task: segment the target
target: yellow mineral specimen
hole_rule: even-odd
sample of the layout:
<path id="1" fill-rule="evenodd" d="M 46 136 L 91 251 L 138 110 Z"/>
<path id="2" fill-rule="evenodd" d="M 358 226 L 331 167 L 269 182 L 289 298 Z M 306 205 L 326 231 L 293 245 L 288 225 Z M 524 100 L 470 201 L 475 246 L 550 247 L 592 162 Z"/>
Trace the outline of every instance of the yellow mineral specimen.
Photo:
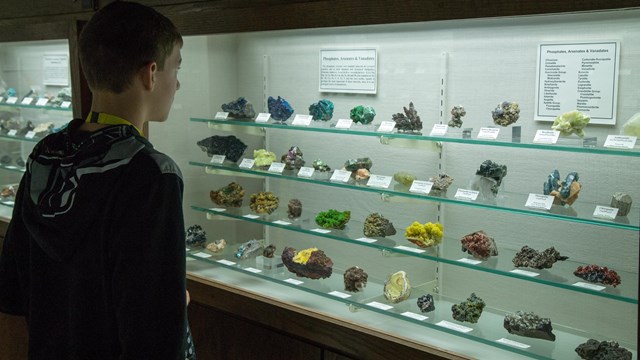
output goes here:
<path id="1" fill-rule="evenodd" d="M 306 249 L 296 252 L 298 253 L 294 256 L 293 261 L 300 264 L 306 264 L 310 257 L 312 253 L 318 250 L 318 248 L 308 248 L 310 249 Z"/>

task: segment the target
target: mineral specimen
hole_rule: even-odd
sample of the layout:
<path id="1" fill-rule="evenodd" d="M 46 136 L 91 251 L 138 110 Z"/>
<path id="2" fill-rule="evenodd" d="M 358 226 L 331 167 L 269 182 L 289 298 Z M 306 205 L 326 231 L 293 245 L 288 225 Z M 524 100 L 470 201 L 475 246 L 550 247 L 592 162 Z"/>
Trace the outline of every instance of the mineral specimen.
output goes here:
<path id="1" fill-rule="evenodd" d="M 309 106 L 309 114 L 313 116 L 313 120 L 320 121 L 327 121 L 332 119 L 334 108 L 334 103 L 327 99 L 321 99 L 318 103 L 314 103 Z"/>
<path id="2" fill-rule="evenodd" d="M 368 278 L 368 274 L 362 269 L 356 266 L 352 266 L 345 271 L 344 276 L 344 280 L 345 290 L 351 292 L 358 292 L 365 288 L 367 283 Z"/>
<path id="3" fill-rule="evenodd" d="M 574 133 L 580 137 L 585 137 L 584 129 L 590 121 L 590 116 L 576 110 L 568 112 L 562 114 L 555 119 L 551 129 L 559 131 L 562 136 L 569 136 Z"/>
<path id="4" fill-rule="evenodd" d="M 616 271 L 607 268 L 602 266 L 596 265 L 587 265 L 585 266 L 580 266 L 574 271 L 574 275 L 592 283 L 601 283 L 606 285 L 610 285 L 614 287 L 621 284 L 621 278 Z"/>
<path id="5" fill-rule="evenodd" d="M 418 178 L 414 175 L 407 172 L 401 172 L 398 172 L 393 175 L 393 179 L 401 184 L 406 186 L 409 187 L 412 185 L 413 181 L 417 179 Z"/>
<path id="6" fill-rule="evenodd" d="M 317 159 L 312 163 L 313 168 L 317 171 L 322 172 L 326 172 L 331 171 L 331 169 L 323 160 Z"/>
<path id="7" fill-rule="evenodd" d="M 490 237 L 483 231 L 476 231 L 476 232 L 466 235 L 461 239 L 462 251 L 465 251 L 473 256 L 473 257 L 481 259 L 486 259 L 491 256 L 495 256 L 498 255 L 497 247 L 494 239 Z"/>
<path id="8" fill-rule="evenodd" d="M 462 105 L 455 105 L 451 110 L 451 119 L 448 123 L 449 128 L 450 127 L 455 127 L 460 128 L 463 123 L 462 118 L 462 117 L 466 115 L 466 111 Z"/>
<path id="9" fill-rule="evenodd" d="M 421 312 L 425 313 L 430 312 L 435 310 L 435 306 L 433 296 L 429 294 L 428 294 L 418 297 L 417 301 L 417 305 L 421 311 Z"/>
<path id="10" fill-rule="evenodd" d="M 404 113 L 399 113 L 392 115 L 392 119 L 396 124 L 396 128 L 401 132 L 418 132 L 422 129 L 423 125 L 421 120 L 416 111 L 412 102 L 409 103 L 409 108 L 403 107 Z"/>
<path id="11" fill-rule="evenodd" d="M 216 191 L 210 191 L 210 197 L 213 202 L 218 205 L 228 207 L 238 207 L 242 206 L 243 199 L 244 195 L 244 189 L 238 183 L 232 182 Z"/>
<path id="12" fill-rule="evenodd" d="M 398 303 L 407 299 L 408 299 L 411 293 L 411 285 L 407 276 L 406 272 L 402 271 L 398 271 L 390 276 L 385 282 L 383 290 L 384 297 L 391 303 Z"/>
<path id="13" fill-rule="evenodd" d="M 33 131 L 37 137 L 44 137 L 52 132 L 52 131 L 54 127 L 54 123 L 52 122 L 47 122 L 37 125 L 33 130 Z"/>
<path id="14" fill-rule="evenodd" d="M 365 169 L 370 170 L 372 166 L 372 161 L 370 158 L 366 157 L 364 158 L 350 159 L 345 162 L 344 166 L 345 170 L 350 171 L 355 171 L 359 169 Z"/>
<path id="15" fill-rule="evenodd" d="M 239 97 L 239 98 L 226 104 L 222 104 L 221 107 L 224 112 L 228 112 L 230 117 L 235 118 L 253 118 L 255 115 L 255 111 L 253 105 L 247 100 L 243 97 Z"/>
<path id="16" fill-rule="evenodd" d="M 212 252 L 217 253 L 221 252 L 226 246 L 226 242 L 225 239 L 218 239 L 211 243 L 207 245 L 206 244 L 206 249 Z"/>
<path id="17" fill-rule="evenodd" d="M 549 174 L 547 182 L 544 183 L 543 190 L 544 194 L 554 196 L 554 204 L 564 205 L 567 204 L 572 205 L 578 197 L 582 185 L 578 182 L 579 176 L 577 172 L 572 172 L 568 174 L 564 181 L 560 181 L 560 175 L 558 170 L 555 170 Z"/>
<path id="18" fill-rule="evenodd" d="M 298 199 L 291 199 L 288 203 L 288 207 L 287 214 L 289 218 L 294 219 L 298 218 L 301 216 L 302 210 L 302 205 L 300 200 Z"/>
<path id="19" fill-rule="evenodd" d="M 411 242 L 422 248 L 425 248 L 440 244 L 443 236 L 443 228 L 442 224 L 436 222 L 435 224 L 430 222 L 424 224 L 414 221 L 410 226 L 406 228 L 405 237 Z"/>
<path id="20" fill-rule="evenodd" d="M 540 252 L 527 246 L 523 246 L 519 252 L 518 251 L 512 261 L 515 267 L 528 267 L 538 269 L 547 269 L 552 267 L 555 262 L 567 260 L 568 256 L 561 256 L 559 252 L 553 247 L 548 248 L 542 252 Z"/>
<path id="21" fill-rule="evenodd" d="M 255 212 L 259 214 L 270 214 L 278 208 L 279 202 L 279 198 L 271 192 L 258 192 L 258 193 L 251 194 L 249 207 Z"/>
<path id="22" fill-rule="evenodd" d="M 315 219 L 316 223 L 320 226 L 324 228 L 339 229 L 344 229 L 346 225 L 350 219 L 350 211 L 346 210 L 341 212 L 333 209 L 328 210 L 323 212 L 318 213 Z"/>
<path id="23" fill-rule="evenodd" d="M 187 228 L 186 233 L 186 246 L 196 246 L 201 247 L 205 244 L 207 239 L 206 237 L 206 233 L 201 226 L 196 224 L 191 226 Z"/>
<path id="24" fill-rule="evenodd" d="M 632 203 L 632 199 L 629 195 L 619 192 L 613 194 L 610 206 L 618 209 L 617 216 L 627 216 L 631 208 Z"/>
<path id="25" fill-rule="evenodd" d="M 214 135 L 208 138 L 198 141 L 197 144 L 201 149 L 201 150 L 206 152 L 208 156 L 219 155 L 225 155 L 226 159 L 233 162 L 237 162 L 242 156 L 247 147 L 242 141 L 233 135 L 223 136 Z"/>
<path id="26" fill-rule="evenodd" d="M 382 237 L 391 236 L 396 234 L 396 230 L 391 222 L 387 219 L 377 213 L 373 213 L 366 217 L 364 224 L 364 235 L 368 237 Z"/>
<path id="27" fill-rule="evenodd" d="M 492 117 L 495 124 L 503 126 L 507 126 L 514 123 L 519 119 L 519 114 L 520 112 L 519 105 L 515 102 L 504 101 L 496 107 L 492 112 Z"/>
<path id="28" fill-rule="evenodd" d="M 294 110 L 288 102 L 284 99 L 279 96 L 275 99 L 269 95 L 268 102 L 268 110 L 274 120 L 279 121 L 285 121 L 290 118 L 290 117 L 294 112 Z"/>
<path id="29" fill-rule="evenodd" d="M 254 166 L 261 168 L 265 168 L 270 166 L 276 159 L 276 154 L 265 149 L 257 149 L 253 151 L 254 161 Z"/>
<path id="30" fill-rule="evenodd" d="M 480 317 L 484 308 L 486 305 L 484 301 L 473 292 L 470 297 L 466 301 L 456 304 L 452 305 L 452 317 L 456 320 L 463 322 L 467 322 L 476 323 Z"/>
<path id="31" fill-rule="evenodd" d="M 305 162 L 302 151 L 296 146 L 291 146 L 287 153 L 281 156 L 281 162 L 285 164 L 285 169 L 290 170 L 299 169 L 304 166 Z"/>
<path id="32" fill-rule="evenodd" d="M 433 184 L 432 188 L 441 191 L 446 192 L 446 191 L 451 183 L 452 183 L 454 179 L 450 176 L 444 173 L 441 173 L 436 176 L 431 177 L 430 180 Z"/>
<path id="33" fill-rule="evenodd" d="M 4 156 L 0 157 L 0 164 L 7 165 L 11 164 L 11 163 L 13 160 L 11 156 L 7 155 L 2 155 Z"/>
<path id="34" fill-rule="evenodd" d="M 15 197 L 17 193 L 17 191 L 18 185 L 8 185 L 10 186 L 3 187 L 1 191 L 0 189 L 0 197 L 4 198 Z"/>
<path id="35" fill-rule="evenodd" d="M 542 318 L 534 313 L 530 312 L 517 311 L 515 314 L 506 314 L 503 323 L 504 328 L 511 334 L 527 337 L 535 338 L 552 341 L 555 341 L 555 334 L 551 333 L 553 329 L 550 318 Z"/>
<path id="36" fill-rule="evenodd" d="M 376 115 L 375 110 L 369 106 L 365 106 L 359 105 L 350 110 L 350 118 L 356 123 L 366 124 L 370 124 L 373 120 Z"/>
<path id="37" fill-rule="evenodd" d="M 631 360 L 633 355 L 630 351 L 625 348 L 619 346 L 619 344 L 615 341 L 600 341 L 593 339 L 589 339 L 588 341 L 578 346 L 575 351 L 582 359 L 591 360 Z"/>
<path id="38" fill-rule="evenodd" d="M 293 248 L 286 246 L 282 254 L 282 260 L 284 264 L 290 272 L 294 273 L 298 276 L 313 279 L 327 278 L 331 276 L 333 263 L 331 259 L 321 250 L 314 248 L 305 249 L 298 252 Z"/>
<path id="39" fill-rule="evenodd" d="M 635 114 L 624 124 L 622 129 L 621 134 L 625 135 L 634 136 L 640 137 L 640 112 L 639 112 Z"/>
<path id="40" fill-rule="evenodd" d="M 357 169 L 357 170 L 353 172 L 353 177 L 357 180 L 366 180 L 370 178 L 370 171 L 364 168 L 360 168 L 362 169 Z"/>
<path id="41" fill-rule="evenodd" d="M 273 258 L 276 248 L 276 246 L 272 244 L 271 244 L 264 247 L 262 255 L 267 258 Z"/>
<path id="42" fill-rule="evenodd" d="M 239 259 L 246 259 L 257 254 L 264 246 L 264 240 L 259 240 L 253 239 L 244 243 L 239 246 L 235 253 L 235 257 Z"/>
<path id="43" fill-rule="evenodd" d="M 17 131 L 16 136 L 24 136 L 29 132 L 34 130 L 35 128 L 34 124 L 31 121 L 27 121 L 26 125 Z"/>
<path id="44" fill-rule="evenodd" d="M 57 94 L 55 98 L 54 98 L 50 101 L 49 106 L 54 107 L 60 107 L 64 101 L 72 102 L 72 97 L 71 88 L 69 87 L 65 87 L 60 90 Z"/>
<path id="45" fill-rule="evenodd" d="M 476 171 L 476 175 L 478 175 L 482 178 L 486 179 L 489 183 L 489 189 L 493 195 L 497 195 L 498 192 L 503 179 L 507 174 L 507 165 L 500 165 L 490 160 L 485 160 L 480 166 L 479 170 Z M 483 191 L 485 189 L 480 185 L 476 185 L 472 184 L 472 190 L 479 190 Z"/>

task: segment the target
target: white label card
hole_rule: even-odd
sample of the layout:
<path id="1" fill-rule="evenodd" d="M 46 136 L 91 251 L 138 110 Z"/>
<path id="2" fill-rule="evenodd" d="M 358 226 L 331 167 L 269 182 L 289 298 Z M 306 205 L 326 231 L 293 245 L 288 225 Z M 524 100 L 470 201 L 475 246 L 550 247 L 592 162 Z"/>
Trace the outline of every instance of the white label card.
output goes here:
<path id="1" fill-rule="evenodd" d="M 593 214 L 593 217 L 605 219 L 610 220 L 615 220 L 616 217 L 619 209 L 617 208 L 602 206 L 596 206 L 595 210 Z"/>
<path id="2" fill-rule="evenodd" d="M 217 212 L 223 212 L 227 210 L 224 208 L 210 208 L 209 210 Z"/>
<path id="3" fill-rule="evenodd" d="M 15 129 L 13 129 L 9 131 L 8 134 L 10 136 L 16 136 L 17 132 L 17 130 Z"/>
<path id="4" fill-rule="evenodd" d="M 604 143 L 604 147 L 616 148 L 633 149 L 635 145 L 637 138 L 636 136 L 611 135 L 610 135 L 608 135 Z"/>
<path id="5" fill-rule="evenodd" d="M 215 115 L 214 119 L 226 120 L 228 118 L 229 112 L 217 112 Z"/>
<path id="6" fill-rule="evenodd" d="M 251 267 L 250 267 L 243 269 L 249 272 L 256 273 L 261 273 L 262 271 L 262 270 Z"/>
<path id="7" fill-rule="evenodd" d="M 286 225 L 284 226 L 291 225 L 291 224 L 292 223 L 288 222 L 281 220 L 275 220 L 277 221 L 273 221 L 272 223 L 280 225 Z"/>
<path id="8" fill-rule="evenodd" d="M 430 136 L 444 136 L 447 134 L 448 126 L 447 124 L 434 124 L 434 125 L 430 133 Z"/>
<path id="9" fill-rule="evenodd" d="M 256 219 L 260 217 L 257 215 L 251 214 L 247 214 L 243 216 L 243 217 L 251 219 Z"/>
<path id="10" fill-rule="evenodd" d="M 15 204 L 14 201 L 4 201 L 3 203 L 7 205 L 13 205 Z"/>
<path id="11" fill-rule="evenodd" d="M 343 170 L 335 170 L 332 175 L 330 179 L 331 181 L 348 182 L 351 176 L 351 172 Z"/>
<path id="12" fill-rule="evenodd" d="M 462 258 L 457 261 L 461 262 L 474 265 L 478 265 L 479 264 L 483 262 L 479 260 L 477 260 L 467 258 Z"/>
<path id="13" fill-rule="evenodd" d="M 422 253 L 426 252 L 426 250 L 409 247 L 401 245 L 394 248 L 398 249 L 411 252 L 418 253 Z"/>
<path id="14" fill-rule="evenodd" d="M 373 243 L 377 241 L 376 239 L 373 239 L 365 237 L 362 237 L 354 240 L 367 243 Z"/>
<path id="15" fill-rule="evenodd" d="M 269 168 L 268 167 L 268 172 L 281 173 L 283 172 L 285 168 L 285 164 L 284 163 L 276 162 L 272 162 Z"/>
<path id="16" fill-rule="evenodd" d="M 575 286 L 583 288 L 597 291 L 601 291 L 607 288 L 604 286 L 597 285 L 588 283 L 581 282 L 577 282 L 572 285 Z"/>
<path id="17" fill-rule="evenodd" d="M 239 168 L 251 169 L 254 165 L 256 160 L 248 158 L 244 158 L 239 165 Z"/>
<path id="18" fill-rule="evenodd" d="M 372 187 L 383 188 L 385 189 L 389 187 L 392 180 L 392 176 L 377 175 L 371 174 L 369 179 L 367 183 L 367 186 Z"/>
<path id="19" fill-rule="evenodd" d="M 344 293 L 337 291 L 332 291 L 328 293 L 330 295 L 342 298 L 348 298 L 352 296 L 349 294 Z"/>
<path id="20" fill-rule="evenodd" d="M 220 260 L 217 261 L 217 262 L 224 265 L 232 266 L 236 264 L 237 263 L 228 260 L 222 259 Z"/>
<path id="21" fill-rule="evenodd" d="M 429 318 L 426 316 L 422 315 L 407 311 L 400 314 L 402 315 L 411 318 L 421 321 L 427 320 Z"/>
<path id="22" fill-rule="evenodd" d="M 259 113 L 255 120 L 255 122 L 260 123 L 265 123 L 269 121 L 271 114 L 269 113 Z"/>
<path id="23" fill-rule="evenodd" d="M 41 98 L 37 100 L 36 105 L 37 106 L 45 106 L 49 101 L 49 99 L 45 98 Z"/>
<path id="24" fill-rule="evenodd" d="M 414 180 L 409 190 L 412 193 L 428 194 L 430 192 L 433 185 L 433 182 L 428 181 Z"/>
<path id="25" fill-rule="evenodd" d="M 481 127 L 477 137 L 477 139 L 484 139 L 493 140 L 497 139 L 498 136 L 500 131 L 500 128 Z"/>
<path id="26" fill-rule="evenodd" d="M 205 253 L 199 252 L 192 255 L 195 256 L 202 258 L 210 258 L 212 255 Z"/>
<path id="27" fill-rule="evenodd" d="M 331 230 L 326 229 L 314 228 L 316 229 L 311 229 L 311 231 L 317 232 L 322 234 L 326 234 L 331 232 Z"/>
<path id="28" fill-rule="evenodd" d="M 442 320 L 435 325 L 437 325 L 451 329 L 457 331 L 466 333 L 471 331 L 474 329 L 468 327 L 453 323 L 449 322 L 445 320 Z"/>
<path id="29" fill-rule="evenodd" d="M 537 130 L 535 136 L 533 140 L 534 143 L 549 144 L 555 144 L 557 141 L 559 137 L 560 133 L 559 131 L 551 130 Z"/>
<path id="30" fill-rule="evenodd" d="M 380 125 L 377 130 L 379 132 L 391 132 L 394 130 L 396 123 L 393 121 L 382 121 Z"/>
<path id="31" fill-rule="evenodd" d="M 550 210 L 554 200 L 554 197 L 549 195 L 543 195 L 530 193 L 526 202 L 525 206 L 530 208 L 539 209 L 543 209 Z"/>
<path id="32" fill-rule="evenodd" d="M 29 131 L 25 136 L 25 138 L 32 139 L 35 137 L 36 133 L 33 131 Z"/>
<path id="33" fill-rule="evenodd" d="M 289 283 L 296 285 L 300 285 L 304 283 L 305 282 L 296 279 L 290 278 L 286 279 L 283 281 Z"/>
<path id="34" fill-rule="evenodd" d="M 339 119 L 335 126 L 336 128 L 343 129 L 348 129 L 352 126 L 353 122 L 353 120 L 349 119 Z"/>
<path id="35" fill-rule="evenodd" d="M 210 161 L 210 163 L 215 164 L 223 164 L 224 161 L 226 157 L 225 155 L 213 155 Z"/>
<path id="36" fill-rule="evenodd" d="M 306 115 L 297 114 L 294 118 L 292 125 L 303 126 L 309 126 L 311 122 L 313 119 L 312 115 Z"/>
<path id="37" fill-rule="evenodd" d="M 516 347 L 524 349 L 526 349 L 530 347 L 530 345 L 529 345 L 511 340 L 505 338 L 501 338 L 501 339 L 496 340 L 496 342 L 502 343 L 507 345 Z"/>
<path id="38" fill-rule="evenodd" d="M 15 104 L 17 102 L 18 98 L 16 97 L 9 97 L 6 102 L 6 104 Z"/>
<path id="39" fill-rule="evenodd" d="M 60 107 L 63 108 L 69 108 L 71 104 L 71 102 L 67 101 L 63 101 Z"/>
<path id="40" fill-rule="evenodd" d="M 535 272 L 527 271 L 519 269 L 514 269 L 510 271 L 512 273 L 526 276 L 533 277 L 539 276 L 540 274 Z"/>
<path id="41" fill-rule="evenodd" d="M 301 177 L 305 177 L 309 178 L 313 176 L 315 169 L 311 167 L 301 167 L 299 170 L 297 175 Z"/>
<path id="42" fill-rule="evenodd" d="M 27 97 L 23 99 L 21 103 L 23 105 L 28 105 L 32 103 L 33 99 L 34 98 L 28 97 Z"/>
<path id="43" fill-rule="evenodd" d="M 393 306 L 377 302 L 373 301 L 375 302 L 370 302 L 366 304 L 372 307 L 384 310 L 388 310 L 393 308 Z"/>
<path id="44" fill-rule="evenodd" d="M 470 190 L 464 189 L 457 189 L 457 191 L 454 197 L 455 199 L 464 200 L 470 200 L 475 201 L 479 195 L 479 191 Z"/>

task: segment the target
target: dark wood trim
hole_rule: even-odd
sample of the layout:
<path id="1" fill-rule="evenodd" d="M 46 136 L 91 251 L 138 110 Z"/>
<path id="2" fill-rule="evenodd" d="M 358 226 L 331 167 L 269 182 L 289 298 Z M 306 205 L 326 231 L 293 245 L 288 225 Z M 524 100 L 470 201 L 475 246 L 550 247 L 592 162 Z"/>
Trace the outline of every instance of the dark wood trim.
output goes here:
<path id="1" fill-rule="evenodd" d="M 76 21 L 71 24 L 68 36 L 69 41 L 70 63 L 71 70 L 73 118 L 86 118 L 90 110 L 92 99 L 92 95 L 81 67 L 79 57 L 78 46 L 79 36 L 83 26 L 87 22 L 81 21 Z"/>

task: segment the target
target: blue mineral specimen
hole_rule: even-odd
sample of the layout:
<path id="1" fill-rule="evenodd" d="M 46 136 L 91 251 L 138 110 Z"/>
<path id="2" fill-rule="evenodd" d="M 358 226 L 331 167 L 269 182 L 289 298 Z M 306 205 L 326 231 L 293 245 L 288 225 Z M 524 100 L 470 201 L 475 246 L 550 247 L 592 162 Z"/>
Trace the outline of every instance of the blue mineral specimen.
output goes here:
<path id="1" fill-rule="evenodd" d="M 318 103 L 314 103 L 309 106 L 309 114 L 313 116 L 313 120 L 319 121 L 317 120 L 327 121 L 332 119 L 334 108 L 334 103 L 327 99 L 321 99 Z"/>
<path id="2" fill-rule="evenodd" d="M 243 97 L 239 97 L 239 98 L 226 104 L 222 104 L 221 107 L 224 112 L 228 112 L 230 117 L 235 118 L 253 118 L 255 115 L 255 111 L 252 104 Z"/>
<path id="3" fill-rule="evenodd" d="M 10 97 L 16 97 L 17 93 L 15 88 L 9 88 L 7 91 L 7 96 Z"/>
<path id="4" fill-rule="evenodd" d="M 350 110 L 350 117 L 354 122 L 364 124 L 369 124 L 373 121 L 376 114 L 374 107 L 366 106 L 359 105 Z"/>
<path id="5" fill-rule="evenodd" d="M 286 100 L 278 96 L 277 100 L 270 96 L 268 99 L 268 106 L 269 112 L 274 120 L 281 121 L 286 121 L 294 112 L 294 110 Z"/>
<path id="6" fill-rule="evenodd" d="M 246 259 L 249 257 L 258 253 L 258 251 L 264 248 L 264 241 L 253 239 L 240 245 L 235 254 L 235 257 L 239 259 Z"/>

